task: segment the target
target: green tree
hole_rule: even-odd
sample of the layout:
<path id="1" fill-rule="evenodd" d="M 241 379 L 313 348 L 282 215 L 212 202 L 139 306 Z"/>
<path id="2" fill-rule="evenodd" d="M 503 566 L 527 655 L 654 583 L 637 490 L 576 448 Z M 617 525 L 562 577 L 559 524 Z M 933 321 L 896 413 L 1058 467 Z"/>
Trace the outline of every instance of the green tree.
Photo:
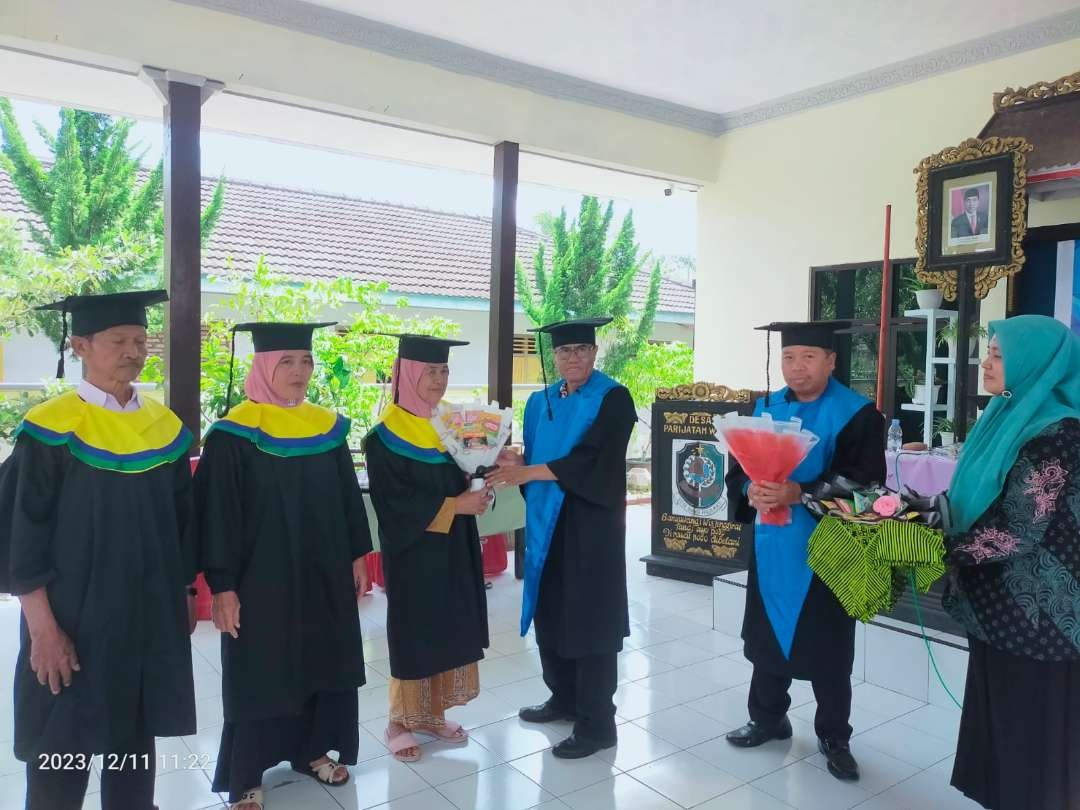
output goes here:
<path id="1" fill-rule="evenodd" d="M 362 283 L 346 277 L 330 282 L 293 283 L 273 271 L 262 257 L 250 275 L 231 272 L 218 281 L 227 285 L 233 293 L 220 307 L 203 315 L 206 332 L 202 345 L 201 413 L 204 429 L 224 411 L 228 381 L 232 325 L 241 320 L 278 320 L 300 322 L 327 320 L 327 313 L 348 312 L 348 320 L 335 329 L 316 330 L 313 343 L 316 368 L 309 391 L 309 400 L 347 415 L 353 422 L 351 441 L 354 447 L 370 429 L 385 400 L 398 341 L 375 333 L 409 332 L 447 337 L 458 332 L 458 324 L 443 318 L 403 318 L 400 311 L 409 304 L 403 297 L 396 301 L 397 312 L 386 310 L 382 299 L 388 289 L 387 283 Z M 250 354 L 238 351 L 233 372 L 233 405 L 242 399 L 244 379 L 250 367 Z M 149 381 L 162 382 L 162 363 L 155 357 L 143 377 Z"/>
<path id="2" fill-rule="evenodd" d="M 613 219 L 613 204 L 602 208 L 597 197 L 584 196 L 577 219 L 568 225 L 565 209 L 557 216 L 542 214 L 536 220 L 551 243 L 551 260 L 547 259 L 547 246 L 542 243 L 534 256 L 531 288 L 524 268 L 519 265 L 516 278 L 518 297 L 531 320 L 537 325 L 570 318 L 609 315 L 614 318 L 613 323 L 601 331 L 605 348 L 601 366 L 603 371 L 619 379 L 647 379 L 658 371 L 661 385 L 677 385 L 680 369 L 674 366 L 667 372 L 655 362 L 674 362 L 674 356 L 641 358 L 654 326 L 662 278 L 661 264 L 642 251 L 636 241 L 632 212 L 627 213 L 614 239 L 608 245 L 608 235 Z M 632 311 L 632 296 L 636 279 L 652 262 L 647 297 L 639 314 Z M 554 362 L 549 339 L 543 336 L 545 368 L 549 376 L 554 376 Z M 652 401 L 652 393 L 644 383 L 636 388 L 635 400 L 641 407 Z"/>
<path id="3" fill-rule="evenodd" d="M 601 331 L 605 348 L 602 366 L 604 372 L 621 379 L 628 366 L 646 344 L 653 328 L 661 284 L 661 265 L 640 249 L 636 241 L 632 211 L 627 213 L 614 239 L 608 245 L 608 234 L 613 218 L 613 203 L 602 208 L 597 197 L 583 196 L 577 219 L 568 224 L 565 209 L 556 217 L 542 217 L 538 219 L 551 241 L 550 271 L 546 246 L 542 243 L 534 256 L 531 288 L 525 270 L 519 263 L 516 274 L 517 295 L 526 313 L 536 326 L 571 318 L 610 315 L 615 321 Z M 652 266 L 647 297 L 640 314 L 633 313 L 631 302 L 635 280 L 651 261 Z M 554 374 L 553 358 L 549 339 L 542 335 L 545 366 L 550 377 Z"/>
<path id="4" fill-rule="evenodd" d="M 107 264 L 105 274 L 87 281 L 74 292 L 110 292 L 161 285 L 163 273 L 164 217 L 163 212 L 163 166 L 160 160 L 140 184 L 140 165 L 145 153 L 129 140 L 134 121 L 81 110 L 61 108 L 59 129 L 53 134 L 38 122 L 35 127 L 52 154 L 45 164 L 30 151 L 8 98 L 0 98 L 0 166 L 9 176 L 28 208 L 39 217 L 44 227 L 30 226 L 30 235 L 47 257 L 57 258 L 85 248 L 108 251 L 114 259 Z M 204 244 L 220 216 L 224 198 L 224 181 L 219 181 L 201 219 Z M 59 335 L 59 316 L 55 313 L 37 313 L 34 320 L 55 340 Z"/>
<path id="5" fill-rule="evenodd" d="M 629 389 L 634 401 L 640 405 L 653 402 L 657 388 L 694 383 L 693 347 L 681 342 L 646 343 L 635 358 L 627 366 L 620 380 Z"/>

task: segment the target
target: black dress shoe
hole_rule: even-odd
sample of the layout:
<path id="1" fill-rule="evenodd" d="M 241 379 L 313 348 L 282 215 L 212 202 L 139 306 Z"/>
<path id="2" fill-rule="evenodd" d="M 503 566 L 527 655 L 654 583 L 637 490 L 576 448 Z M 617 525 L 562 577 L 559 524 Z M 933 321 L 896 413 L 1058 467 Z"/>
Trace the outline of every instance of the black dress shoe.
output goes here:
<path id="1" fill-rule="evenodd" d="M 727 741 L 737 747 L 747 748 L 756 747 L 774 739 L 783 740 L 790 739 L 793 733 L 791 724 L 786 715 L 776 727 L 765 726 L 752 720 L 742 727 L 726 735 Z"/>
<path id="2" fill-rule="evenodd" d="M 565 712 L 554 706 L 549 701 L 542 704 L 520 708 L 518 715 L 521 720 L 532 723 L 548 723 L 562 720 L 573 721 L 577 719 L 575 715 Z"/>
<path id="3" fill-rule="evenodd" d="M 570 736 L 555 746 L 552 752 L 555 757 L 562 759 L 577 759 L 587 757 L 601 750 L 614 747 L 616 743 L 615 739 L 605 742 L 582 737 L 572 733 Z"/>
<path id="4" fill-rule="evenodd" d="M 857 781 L 860 777 L 858 765 L 850 751 L 848 742 L 819 738 L 818 745 L 820 752 L 826 757 L 828 770 L 835 778 L 845 781 Z"/>

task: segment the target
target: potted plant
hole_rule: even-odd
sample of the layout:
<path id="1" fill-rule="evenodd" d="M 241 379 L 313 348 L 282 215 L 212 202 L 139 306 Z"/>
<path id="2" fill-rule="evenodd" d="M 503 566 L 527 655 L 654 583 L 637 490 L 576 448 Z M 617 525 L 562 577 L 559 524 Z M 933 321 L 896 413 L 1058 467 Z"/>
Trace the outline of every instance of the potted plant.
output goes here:
<path id="1" fill-rule="evenodd" d="M 915 296 L 919 310 L 936 310 L 941 307 L 943 300 L 943 292 L 935 285 L 919 281 L 919 285 L 915 291 Z"/>
<path id="2" fill-rule="evenodd" d="M 949 347 L 950 355 L 955 351 L 955 347 L 958 328 L 958 320 L 952 320 L 938 331 L 938 336 L 939 340 L 944 341 Z M 975 354 L 978 348 L 978 340 L 988 338 L 988 330 L 980 324 L 973 324 L 969 331 L 969 345 L 968 358 Z"/>
<path id="3" fill-rule="evenodd" d="M 946 418 L 939 418 L 934 424 L 934 434 L 941 438 L 941 445 L 945 447 L 953 445 L 955 440 L 955 431 L 953 421 Z"/>
<path id="4" fill-rule="evenodd" d="M 928 406 L 936 405 L 941 388 L 941 385 L 936 383 L 936 378 L 928 386 L 924 371 L 916 371 L 914 375 L 914 380 L 909 389 L 910 396 L 914 404 L 922 404 Z"/>

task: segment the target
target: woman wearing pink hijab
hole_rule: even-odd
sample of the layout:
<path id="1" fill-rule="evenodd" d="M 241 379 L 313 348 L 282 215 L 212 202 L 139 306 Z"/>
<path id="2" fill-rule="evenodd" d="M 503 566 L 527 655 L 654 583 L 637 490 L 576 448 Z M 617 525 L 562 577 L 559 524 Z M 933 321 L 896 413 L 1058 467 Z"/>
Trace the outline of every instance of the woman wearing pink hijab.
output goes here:
<path id="1" fill-rule="evenodd" d="M 430 419 L 447 388 L 449 349 L 464 342 L 403 334 L 392 380 L 393 401 L 364 442 L 372 499 L 377 514 L 387 597 L 387 633 L 391 675 L 389 688 L 390 708 L 385 740 L 396 760 L 410 762 L 421 758 L 417 732 L 454 744 L 466 744 L 468 735 L 460 725 L 446 719 L 446 709 L 467 703 L 479 694 L 478 663 L 488 645 L 487 608 L 476 516 L 487 510 L 489 491 L 467 492 L 466 478 L 440 441 Z"/>
<path id="2" fill-rule="evenodd" d="M 333 789 L 346 783 L 358 753 L 358 689 L 366 680 L 356 599 L 368 588 L 364 557 L 372 548 L 366 513 L 347 444 L 349 420 L 307 401 L 306 394 L 314 366 L 311 350 L 312 331 L 323 324 L 257 323 L 235 327 L 252 333 L 256 353 L 244 386 L 247 398 L 210 427 L 195 478 L 201 564 L 212 592 L 214 625 L 221 631 L 224 723 L 213 786 L 215 792 L 229 792 L 233 810 L 262 810 L 262 773 L 286 760 L 298 771 Z"/>

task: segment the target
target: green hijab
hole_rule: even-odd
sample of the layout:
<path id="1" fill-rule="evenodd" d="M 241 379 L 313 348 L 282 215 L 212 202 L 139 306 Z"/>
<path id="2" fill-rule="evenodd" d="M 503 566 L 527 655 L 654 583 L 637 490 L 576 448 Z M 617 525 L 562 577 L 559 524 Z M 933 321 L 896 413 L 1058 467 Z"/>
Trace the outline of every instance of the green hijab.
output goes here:
<path id="1" fill-rule="evenodd" d="M 948 493 L 951 508 L 952 532 L 966 532 L 999 495 L 1023 445 L 1049 426 L 1066 418 L 1080 418 L 1080 337 L 1058 320 L 1041 315 L 1023 315 L 990 323 L 989 334 L 997 339 L 1003 359 L 1006 391 L 1012 396 L 995 396 L 963 445 L 958 465 Z"/>

